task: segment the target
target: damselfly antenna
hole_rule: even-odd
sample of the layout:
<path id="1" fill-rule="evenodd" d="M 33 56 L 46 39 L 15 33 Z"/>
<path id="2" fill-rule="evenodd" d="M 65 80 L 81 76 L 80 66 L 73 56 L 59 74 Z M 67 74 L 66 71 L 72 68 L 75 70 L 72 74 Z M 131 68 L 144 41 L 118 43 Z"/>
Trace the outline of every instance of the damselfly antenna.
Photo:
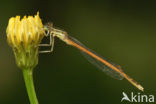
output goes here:
<path id="1" fill-rule="evenodd" d="M 135 81 L 122 71 L 121 67 L 119 67 L 121 66 L 114 63 L 99 55 L 95 52 L 85 46 L 80 42 L 74 38 L 68 35 L 66 32 L 59 29 L 54 28 L 52 24 L 50 23 L 48 23 L 48 24 L 44 26 L 45 32 L 46 30 L 45 36 L 50 36 L 50 44 L 46 45 L 48 44 L 41 44 L 41 46 L 50 46 L 52 47 L 51 50 L 45 51 L 41 51 L 41 53 L 43 53 L 52 52 L 54 45 L 54 38 L 55 36 L 69 45 L 73 46 L 80 50 L 81 52 L 87 60 L 97 67 L 101 70 L 105 72 L 108 75 L 116 79 L 121 80 L 124 78 L 128 80 L 129 82 L 140 90 L 142 91 L 145 89 L 142 86 Z"/>

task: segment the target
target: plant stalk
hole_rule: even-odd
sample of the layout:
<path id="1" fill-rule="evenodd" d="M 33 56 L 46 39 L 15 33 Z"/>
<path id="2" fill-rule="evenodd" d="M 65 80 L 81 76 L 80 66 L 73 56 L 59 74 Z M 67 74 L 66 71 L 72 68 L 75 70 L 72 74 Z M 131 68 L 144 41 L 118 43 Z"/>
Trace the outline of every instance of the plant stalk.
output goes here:
<path id="1" fill-rule="evenodd" d="M 30 102 L 30 104 L 39 104 L 37 98 L 35 91 L 33 80 L 33 69 L 23 69 L 22 72 L 23 70 L 23 74 L 26 87 L 28 95 Z"/>

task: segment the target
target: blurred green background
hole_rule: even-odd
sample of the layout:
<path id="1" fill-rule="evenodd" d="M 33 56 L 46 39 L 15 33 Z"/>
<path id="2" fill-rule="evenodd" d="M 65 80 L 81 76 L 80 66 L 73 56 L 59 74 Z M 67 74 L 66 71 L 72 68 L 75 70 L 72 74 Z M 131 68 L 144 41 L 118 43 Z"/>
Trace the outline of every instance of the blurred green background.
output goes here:
<path id="1" fill-rule="evenodd" d="M 144 86 L 145 90 L 144 94 L 155 94 L 156 90 L 155 78 L 156 68 L 156 47 L 155 49 L 156 41 L 156 2 L 147 1 L 123 0 L 51 0 L 47 1 L 41 0 L 11 0 L 1 0 L 0 3 L 0 75 L 0 104 L 29 104 L 29 101 L 25 87 L 21 70 L 16 66 L 12 49 L 7 45 L 5 32 L 9 17 L 18 15 L 22 16 L 27 15 L 35 15 L 39 10 L 43 23 L 49 22 L 49 21 L 53 22 L 55 27 L 58 27 L 68 32 L 68 34 L 78 39 L 87 46 L 103 56 L 121 65 L 123 70 L 130 76 Z M 126 80 L 120 81 L 113 79 L 92 65 L 82 57 L 78 50 L 72 47 L 67 45 L 58 39 L 56 38 L 54 52 L 52 53 L 39 55 L 39 63 L 34 72 L 34 80 L 37 94 L 40 104 L 120 104 L 123 91 L 128 94 L 132 92 L 136 93 L 140 92 Z"/>

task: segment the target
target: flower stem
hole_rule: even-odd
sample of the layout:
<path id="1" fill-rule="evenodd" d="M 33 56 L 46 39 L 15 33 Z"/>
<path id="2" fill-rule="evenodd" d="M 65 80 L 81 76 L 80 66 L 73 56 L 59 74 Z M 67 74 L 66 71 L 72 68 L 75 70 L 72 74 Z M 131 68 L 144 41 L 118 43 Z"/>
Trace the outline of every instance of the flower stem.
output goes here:
<path id="1" fill-rule="evenodd" d="M 26 87 L 30 102 L 30 104 L 38 104 L 37 96 L 36 95 L 33 81 L 33 70 L 31 69 L 23 69 L 23 74 Z"/>

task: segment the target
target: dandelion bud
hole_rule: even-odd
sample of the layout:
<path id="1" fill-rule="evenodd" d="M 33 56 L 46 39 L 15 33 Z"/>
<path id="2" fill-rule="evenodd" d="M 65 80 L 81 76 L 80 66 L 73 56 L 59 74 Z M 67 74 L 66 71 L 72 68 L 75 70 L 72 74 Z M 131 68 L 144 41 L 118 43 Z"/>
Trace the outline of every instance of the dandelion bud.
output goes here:
<path id="1" fill-rule="evenodd" d="M 33 68 L 37 65 L 38 61 L 38 46 L 44 36 L 44 31 L 42 22 L 39 16 L 39 11 L 34 17 L 32 16 L 27 16 L 29 17 L 24 16 L 23 19 L 20 20 L 20 16 L 12 17 L 9 20 L 9 22 L 6 31 L 8 44 L 13 48 L 14 53 L 17 65 L 21 68 Z"/>

